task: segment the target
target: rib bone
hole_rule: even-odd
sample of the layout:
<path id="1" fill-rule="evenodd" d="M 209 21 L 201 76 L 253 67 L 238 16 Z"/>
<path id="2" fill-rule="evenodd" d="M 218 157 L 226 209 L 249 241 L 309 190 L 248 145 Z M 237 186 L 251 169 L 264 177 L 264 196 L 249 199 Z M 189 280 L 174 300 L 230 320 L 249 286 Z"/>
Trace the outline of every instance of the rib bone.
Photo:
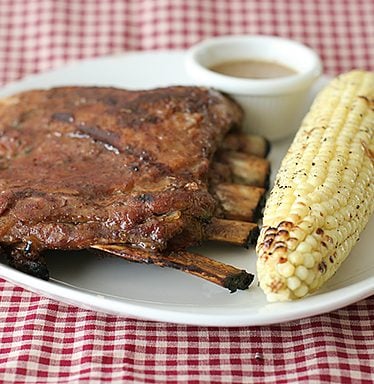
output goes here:
<path id="1" fill-rule="evenodd" d="M 227 219 L 239 220 L 251 222 L 256 222 L 259 218 L 264 201 L 265 190 L 264 188 L 235 184 L 220 184 L 214 187 L 213 192 L 220 204 L 216 215 Z"/>
<path id="2" fill-rule="evenodd" d="M 270 148 L 270 144 L 268 140 L 261 136 L 256 135 L 252 135 L 244 133 L 229 133 L 225 138 L 222 144 L 222 149 L 227 150 L 242 152 L 247 154 L 254 155 L 259 157 L 264 158 L 268 155 Z"/>
<path id="3" fill-rule="evenodd" d="M 259 234 L 259 229 L 257 224 L 247 222 L 232 220 L 221 219 L 217 218 L 213 218 L 210 223 L 206 228 L 205 237 L 206 240 L 210 240 L 228 243 L 234 245 L 243 246 L 247 248 L 251 245 L 255 243 Z"/>
<path id="4" fill-rule="evenodd" d="M 220 161 L 228 165 L 231 171 L 233 182 L 236 183 L 249 185 L 267 188 L 268 187 L 270 171 L 270 162 L 266 159 L 261 158 L 243 153 L 231 151 L 220 153 Z"/>
<path id="5" fill-rule="evenodd" d="M 242 290 L 247 289 L 253 280 L 254 276 L 245 271 L 229 265 L 213 260 L 201 255 L 185 251 L 181 251 L 171 252 L 167 254 L 155 253 L 142 249 L 136 248 L 126 245 L 102 245 L 98 244 L 91 247 L 93 248 L 128 260 L 142 263 L 153 264 L 163 267 L 169 267 L 174 268 L 199 277 L 229 289 L 232 293 L 238 289 Z"/>

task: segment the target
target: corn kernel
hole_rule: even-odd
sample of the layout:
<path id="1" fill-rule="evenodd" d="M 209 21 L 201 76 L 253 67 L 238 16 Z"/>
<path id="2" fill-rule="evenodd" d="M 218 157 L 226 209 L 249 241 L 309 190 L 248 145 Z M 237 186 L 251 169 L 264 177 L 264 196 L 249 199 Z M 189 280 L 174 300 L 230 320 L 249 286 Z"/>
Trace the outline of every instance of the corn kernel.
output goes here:
<path id="1" fill-rule="evenodd" d="M 295 296 L 300 297 L 301 297 L 305 296 L 308 292 L 308 287 L 304 284 L 302 284 L 301 286 L 294 291 Z"/>
<path id="2" fill-rule="evenodd" d="M 289 260 L 292 264 L 297 266 L 298 265 L 302 264 L 304 260 L 304 255 L 302 253 L 295 251 L 296 252 L 292 252 L 289 256 Z"/>
<path id="3" fill-rule="evenodd" d="M 314 259 L 313 254 L 306 254 L 304 257 L 304 263 L 303 263 L 306 268 L 312 268 L 314 266 L 315 262 L 315 257 Z"/>
<path id="4" fill-rule="evenodd" d="M 287 262 L 286 263 L 280 264 L 277 265 L 278 272 L 283 276 L 287 278 L 288 277 L 292 276 L 295 270 L 295 268 L 291 263 Z"/>
<path id="5" fill-rule="evenodd" d="M 314 281 L 315 277 L 315 273 L 311 270 L 308 271 L 308 275 L 307 278 L 303 281 L 308 285 L 309 285 Z"/>
<path id="6" fill-rule="evenodd" d="M 309 244 L 305 242 L 301 242 L 297 248 L 297 251 L 303 254 L 312 252 L 312 246 Z"/>
<path id="7" fill-rule="evenodd" d="M 297 267 L 295 273 L 297 277 L 301 280 L 305 280 L 308 276 L 308 269 L 304 267 L 306 266 L 301 265 Z"/>
<path id="8" fill-rule="evenodd" d="M 317 249 L 319 245 L 319 243 L 317 239 L 312 235 L 308 235 L 310 236 L 307 236 L 305 240 L 312 248 L 313 249 Z"/>
<path id="9" fill-rule="evenodd" d="M 293 291 L 298 288 L 301 284 L 301 281 L 295 276 L 293 276 L 287 279 L 287 285 L 289 289 Z"/>
<path id="10" fill-rule="evenodd" d="M 300 242 L 304 240 L 306 236 L 306 232 L 298 227 L 294 227 L 291 232 L 290 236 L 296 238 L 297 240 L 298 238 Z"/>

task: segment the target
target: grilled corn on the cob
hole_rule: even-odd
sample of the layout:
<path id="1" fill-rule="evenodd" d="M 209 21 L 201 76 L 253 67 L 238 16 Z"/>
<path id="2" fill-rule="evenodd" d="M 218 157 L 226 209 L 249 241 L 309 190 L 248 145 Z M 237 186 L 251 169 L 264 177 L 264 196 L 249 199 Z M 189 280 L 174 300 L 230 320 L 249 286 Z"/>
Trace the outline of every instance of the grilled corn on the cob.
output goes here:
<path id="1" fill-rule="evenodd" d="M 269 301 L 282 301 L 300 298 L 316 290 L 333 275 L 350 252 L 374 210 L 374 72 L 353 71 L 336 78 L 318 95 L 303 123 L 282 163 L 264 211 L 263 227 L 256 248 L 258 254 L 257 271 L 261 287 L 266 294 Z"/>

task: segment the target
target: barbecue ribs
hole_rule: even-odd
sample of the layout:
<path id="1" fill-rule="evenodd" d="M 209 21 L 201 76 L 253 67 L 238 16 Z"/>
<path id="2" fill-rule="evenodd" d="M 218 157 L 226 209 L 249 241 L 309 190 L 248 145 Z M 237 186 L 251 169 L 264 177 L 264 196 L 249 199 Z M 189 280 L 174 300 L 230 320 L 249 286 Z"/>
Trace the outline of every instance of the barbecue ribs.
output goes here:
<path id="1" fill-rule="evenodd" d="M 232 186 L 222 190 L 222 184 L 243 183 L 243 170 L 234 163 L 254 156 L 237 152 L 239 142 L 246 142 L 231 133 L 224 141 L 229 131 L 239 130 L 243 114 L 237 104 L 218 92 L 196 87 L 173 87 L 143 91 L 129 91 L 111 88 L 81 87 L 65 87 L 46 90 L 28 91 L 0 101 L 0 247 L 12 266 L 47 280 L 48 270 L 43 258 L 43 252 L 50 249 L 72 250 L 94 248 L 114 254 L 123 246 L 122 258 L 145 261 L 136 255 L 147 253 L 162 260 L 165 255 L 176 255 L 207 238 L 220 238 L 224 241 L 246 243 L 246 237 L 255 237 L 258 230 L 256 225 L 232 221 L 233 226 L 240 225 L 239 240 L 225 238 L 225 219 L 242 219 L 241 215 L 231 216 L 223 195 L 232 192 Z M 257 158 L 267 169 L 260 174 L 262 181 L 248 182 L 258 189 L 265 186 L 268 172 L 268 160 Z M 241 191 L 241 193 L 256 193 L 256 200 L 248 209 L 257 212 L 262 191 Z M 221 283 L 232 290 L 244 287 L 242 283 Z M 238 280 L 243 280 L 243 271 L 237 270 Z M 250 283 L 251 276 L 247 274 L 246 286 Z"/>

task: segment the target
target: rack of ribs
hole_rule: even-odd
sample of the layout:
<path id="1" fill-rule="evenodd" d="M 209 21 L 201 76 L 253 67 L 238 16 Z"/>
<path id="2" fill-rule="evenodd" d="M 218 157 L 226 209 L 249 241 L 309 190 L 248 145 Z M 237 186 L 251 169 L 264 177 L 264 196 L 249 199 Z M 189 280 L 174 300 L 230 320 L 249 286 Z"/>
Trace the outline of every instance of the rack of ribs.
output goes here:
<path id="1" fill-rule="evenodd" d="M 258 234 L 257 220 L 260 212 L 269 174 L 269 162 L 265 159 L 269 147 L 265 139 L 241 134 L 242 111 L 236 103 L 218 92 L 204 88 L 177 86 L 144 91 L 130 91 L 112 88 L 84 87 L 66 87 L 23 92 L 0 101 L 0 248 L 11 266 L 42 279 L 48 279 L 49 275 L 44 255 L 48 250 L 71 250 L 84 249 L 112 254 L 129 260 L 173 267 L 202 277 L 234 291 L 247 288 L 253 279 L 253 274 L 188 251 L 188 247 L 199 244 L 205 240 L 216 240 L 244 246 L 254 242 Z"/>

